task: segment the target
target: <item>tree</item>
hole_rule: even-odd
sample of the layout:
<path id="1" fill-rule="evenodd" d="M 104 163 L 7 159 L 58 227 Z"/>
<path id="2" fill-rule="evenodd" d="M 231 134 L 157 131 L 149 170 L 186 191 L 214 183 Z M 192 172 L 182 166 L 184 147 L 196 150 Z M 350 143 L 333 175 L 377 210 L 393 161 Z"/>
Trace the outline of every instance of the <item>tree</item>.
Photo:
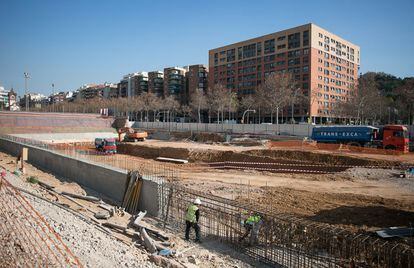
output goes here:
<path id="1" fill-rule="evenodd" d="M 406 78 L 405 80 L 404 78 L 402 85 L 401 85 L 396 89 L 396 93 L 397 97 L 396 98 L 398 106 L 402 108 L 400 109 L 406 113 L 407 124 L 414 124 L 413 114 L 414 110 L 414 78 Z"/>
<path id="2" fill-rule="evenodd" d="M 178 102 L 173 96 L 169 95 L 170 96 L 165 97 L 162 103 L 162 106 L 161 106 L 167 113 L 168 121 L 170 121 L 170 113 L 173 113 L 178 110 L 180 106 Z"/>
<path id="3" fill-rule="evenodd" d="M 191 95 L 190 104 L 190 106 L 192 109 L 197 111 L 198 117 L 198 123 L 202 122 L 201 121 L 201 111 L 207 108 L 207 101 L 206 96 L 202 90 L 198 89 Z"/>
<path id="4" fill-rule="evenodd" d="M 296 88 L 296 84 L 293 77 L 290 73 L 272 73 L 265 79 L 264 88 L 265 93 L 266 97 L 266 107 L 270 110 L 271 118 L 271 123 L 273 123 L 273 115 L 276 111 L 276 122 L 278 125 L 279 110 L 289 103 L 291 99 L 290 95 L 293 93 Z"/>
<path id="5" fill-rule="evenodd" d="M 213 88 L 208 90 L 207 99 L 207 104 L 209 111 L 209 122 L 210 120 L 210 111 L 215 110 L 217 113 L 217 123 L 220 123 L 220 114 L 223 122 L 224 120 L 224 111 L 227 106 L 229 102 L 229 99 L 227 98 L 228 90 L 224 88 L 221 84 L 215 84 Z"/>
<path id="6" fill-rule="evenodd" d="M 240 106 L 244 111 L 251 110 L 256 106 L 256 99 L 251 95 L 246 95 L 244 96 L 243 96 L 240 102 Z M 248 118 L 246 121 L 249 122 Z"/>

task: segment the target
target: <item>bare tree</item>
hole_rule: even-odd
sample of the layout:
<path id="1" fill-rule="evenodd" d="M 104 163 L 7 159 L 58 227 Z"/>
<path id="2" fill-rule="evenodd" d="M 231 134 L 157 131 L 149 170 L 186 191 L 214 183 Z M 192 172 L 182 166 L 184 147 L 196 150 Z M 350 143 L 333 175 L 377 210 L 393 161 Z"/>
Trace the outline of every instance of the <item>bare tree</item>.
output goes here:
<path id="1" fill-rule="evenodd" d="M 169 95 L 170 96 L 166 96 L 163 101 L 162 104 L 163 109 L 167 112 L 167 116 L 169 122 L 170 121 L 170 117 L 171 113 L 173 113 L 178 110 L 180 106 L 178 102 L 173 96 Z"/>
<path id="2" fill-rule="evenodd" d="M 197 111 L 198 117 L 198 123 L 202 122 L 201 121 L 201 111 L 207 108 L 207 101 L 206 96 L 202 90 L 197 89 L 191 96 L 190 103 L 190 107 L 195 110 Z"/>
<path id="3" fill-rule="evenodd" d="M 279 118 L 279 110 L 288 104 L 291 98 L 292 92 L 296 89 L 295 82 L 292 75 L 289 73 L 273 73 L 268 76 L 265 81 L 264 88 L 266 95 L 266 107 L 270 110 L 271 118 L 271 123 L 273 123 L 273 115 L 276 111 L 276 123 L 279 124 L 278 116 Z"/>
<path id="4" fill-rule="evenodd" d="M 410 124 L 414 124 L 414 117 L 412 120 L 414 109 L 414 78 L 407 78 L 403 80 L 403 84 L 399 87 L 397 88 L 396 92 L 397 98 L 397 102 L 398 106 L 402 108 L 402 110 L 406 112 L 407 120 L 407 122 L 410 126 Z"/>
<path id="5" fill-rule="evenodd" d="M 255 98 L 251 95 L 247 95 L 243 96 L 240 102 L 240 107 L 244 110 L 251 110 L 256 107 L 256 98 Z M 249 115 L 247 121 L 248 123 L 249 121 Z M 244 123 L 243 121 L 242 123 Z"/>
<path id="6" fill-rule="evenodd" d="M 222 121 L 224 121 L 224 111 L 228 104 L 229 100 L 229 99 L 225 97 L 228 96 L 228 90 L 224 88 L 221 84 L 215 84 L 214 87 L 208 90 L 207 99 L 207 105 L 209 109 L 209 119 L 210 117 L 210 111 L 216 110 L 217 114 L 217 123 L 220 123 L 220 116 Z"/>

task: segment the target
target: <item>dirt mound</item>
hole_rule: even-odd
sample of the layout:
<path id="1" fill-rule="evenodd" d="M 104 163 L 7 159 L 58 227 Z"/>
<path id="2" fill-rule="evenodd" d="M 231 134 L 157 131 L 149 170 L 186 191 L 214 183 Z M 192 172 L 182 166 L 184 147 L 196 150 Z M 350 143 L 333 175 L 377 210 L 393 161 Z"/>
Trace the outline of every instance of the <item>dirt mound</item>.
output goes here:
<path id="1" fill-rule="evenodd" d="M 390 161 L 382 160 L 367 159 L 350 156 L 328 154 L 302 151 L 284 150 L 250 150 L 245 153 L 250 155 L 268 157 L 274 159 L 280 159 L 295 160 L 307 162 L 312 163 L 317 163 L 333 165 L 353 165 L 357 166 L 376 165 L 396 165 L 399 163 Z"/>
<path id="2" fill-rule="evenodd" d="M 335 165 L 365 166 L 372 165 L 380 165 L 384 166 L 397 164 L 397 162 L 393 162 L 382 160 L 376 160 L 364 159 L 350 156 L 332 155 L 319 153 L 298 151 L 268 150 L 251 150 L 240 152 L 216 150 L 208 150 L 166 147 L 154 147 L 142 145 L 122 143 L 118 145 L 118 152 L 150 159 L 158 157 L 163 157 L 187 159 L 191 162 L 219 162 L 226 161 L 249 162 L 292 163 L 292 161 Z"/>
<path id="3" fill-rule="evenodd" d="M 154 159 L 158 157 L 164 157 L 184 159 L 188 159 L 189 155 L 188 149 L 182 148 L 163 147 L 161 148 L 145 146 L 146 145 L 139 145 L 124 143 L 119 143 L 116 150 L 120 153 L 141 157 L 149 159 Z"/>

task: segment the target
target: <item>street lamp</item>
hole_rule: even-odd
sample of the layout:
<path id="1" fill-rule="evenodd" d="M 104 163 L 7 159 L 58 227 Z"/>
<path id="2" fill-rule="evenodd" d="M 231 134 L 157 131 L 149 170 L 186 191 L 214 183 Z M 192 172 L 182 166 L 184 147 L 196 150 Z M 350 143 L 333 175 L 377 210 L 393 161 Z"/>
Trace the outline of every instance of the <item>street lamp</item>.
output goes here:
<path id="1" fill-rule="evenodd" d="M 241 123 L 244 124 L 244 118 L 246 113 L 251 112 L 256 113 L 256 110 L 246 109 L 248 110 L 245 110 L 242 116 Z"/>
<path id="2" fill-rule="evenodd" d="M 29 103 L 27 89 L 27 80 L 30 79 L 29 73 L 25 72 L 24 71 L 25 85 L 25 108 L 26 112 L 29 111 Z"/>
<path id="3" fill-rule="evenodd" d="M 55 94 L 54 87 L 54 83 L 51 84 L 52 88 L 52 111 L 55 112 Z"/>

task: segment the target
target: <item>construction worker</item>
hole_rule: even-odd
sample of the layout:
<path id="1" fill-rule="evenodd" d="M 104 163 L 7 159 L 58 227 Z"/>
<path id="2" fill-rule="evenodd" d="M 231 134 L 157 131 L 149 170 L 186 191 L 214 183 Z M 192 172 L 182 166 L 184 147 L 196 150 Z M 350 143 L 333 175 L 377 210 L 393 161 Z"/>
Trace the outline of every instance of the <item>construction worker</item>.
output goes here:
<path id="1" fill-rule="evenodd" d="M 195 231 L 196 239 L 195 241 L 200 243 L 201 242 L 200 237 L 200 228 L 198 224 L 200 214 L 199 211 L 198 205 L 202 204 L 201 203 L 200 199 L 196 198 L 193 203 L 188 207 L 186 215 L 186 223 L 185 238 L 188 242 L 191 227 L 193 227 Z"/>
<path id="2" fill-rule="evenodd" d="M 242 226 L 244 226 L 245 230 L 245 233 L 240 237 L 239 242 L 241 242 L 250 234 L 249 246 L 257 243 L 258 241 L 259 230 L 262 223 L 262 217 L 258 214 L 254 214 L 252 215 L 251 215 L 245 220 L 241 222 Z M 247 212 L 243 212 L 243 214 L 247 215 Z"/>

